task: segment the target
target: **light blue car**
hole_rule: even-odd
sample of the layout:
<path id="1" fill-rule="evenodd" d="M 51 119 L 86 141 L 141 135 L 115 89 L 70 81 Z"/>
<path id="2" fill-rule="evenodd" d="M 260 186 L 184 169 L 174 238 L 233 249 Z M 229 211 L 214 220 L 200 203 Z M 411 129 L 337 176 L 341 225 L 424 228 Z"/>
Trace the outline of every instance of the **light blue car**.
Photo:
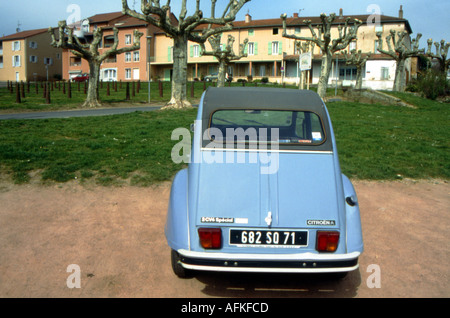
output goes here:
<path id="1" fill-rule="evenodd" d="M 358 259 L 363 251 L 363 242 L 359 208 L 356 194 L 350 180 L 341 173 L 333 130 L 328 112 L 321 98 L 314 92 L 290 89 L 229 87 L 231 88 L 209 88 L 202 96 L 194 129 L 189 167 L 178 172 L 173 181 L 165 229 L 166 240 L 172 251 L 172 266 L 175 274 L 182 278 L 200 271 L 295 273 L 338 273 L 339 277 L 358 268 Z"/>

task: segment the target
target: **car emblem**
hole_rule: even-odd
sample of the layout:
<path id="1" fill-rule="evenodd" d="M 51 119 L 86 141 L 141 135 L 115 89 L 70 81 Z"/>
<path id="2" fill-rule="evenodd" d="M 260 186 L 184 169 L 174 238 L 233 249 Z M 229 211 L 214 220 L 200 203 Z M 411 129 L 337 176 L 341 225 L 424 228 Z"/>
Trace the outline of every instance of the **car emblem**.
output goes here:
<path id="1" fill-rule="evenodd" d="M 271 226 L 272 222 L 272 212 L 268 212 L 268 215 L 265 219 L 265 221 L 269 227 Z"/>

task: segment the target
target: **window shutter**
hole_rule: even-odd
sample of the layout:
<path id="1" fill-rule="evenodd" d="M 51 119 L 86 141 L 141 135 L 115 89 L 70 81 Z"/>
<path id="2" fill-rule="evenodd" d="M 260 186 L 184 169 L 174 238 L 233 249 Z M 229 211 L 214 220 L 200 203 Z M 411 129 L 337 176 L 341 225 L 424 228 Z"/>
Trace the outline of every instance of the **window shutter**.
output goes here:
<path id="1" fill-rule="evenodd" d="M 271 55 L 272 55 L 272 42 L 269 42 L 268 47 L 268 54 Z"/>
<path id="2" fill-rule="evenodd" d="M 172 48 L 170 45 L 168 48 L 168 61 L 171 62 L 172 60 Z"/>
<path id="3" fill-rule="evenodd" d="M 279 41 L 278 43 L 279 55 L 282 55 L 283 53 L 282 45 L 282 41 Z"/>
<path id="4" fill-rule="evenodd" d="M 194 48 L 192 44 L 190 47 L 190 56 L 191 58 L 194 57 Z"/>
<path id="5" fill-rule="evenodd" d="M 258 43 L 256 42 L 254 42 L 254 55 L 258 55 Z"/>

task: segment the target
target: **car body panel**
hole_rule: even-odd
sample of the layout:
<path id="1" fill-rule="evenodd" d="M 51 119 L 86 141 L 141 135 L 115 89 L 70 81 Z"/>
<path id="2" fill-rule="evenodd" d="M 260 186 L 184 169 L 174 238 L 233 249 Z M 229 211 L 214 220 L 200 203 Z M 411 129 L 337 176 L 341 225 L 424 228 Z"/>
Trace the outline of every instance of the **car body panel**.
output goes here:
<path id="1" fill-rule="evenodd" d="M 295 90 L 263 89 L 210 88 L 202 96 L 195 125 L 189 167 L 179 172 L 173 181 L 165 231 L 168 245 L 180 255 L 180 264 L 187 269 L 222 271 L 265 272 L 344 272 L 356 269 L 358 257 L 363 251 L 362 229 L 356 193 L 349 179 L 341 174 L 334 135 L 328 112 L 322 101 L 314 110 L 320 113 L 327 136 L 325 142 L 318 146 L 281 147 L 277 149 L 228 148 L 209 139 L 204 133 L 213 112 L 224 107 L 237 108 L 240 102 L 245 109 L 268 109 L 275 107 L 306 109 L 309 104 L 318 104 L 317 98 L 309 92 Z M 231 244 L 230 239 L 230 230 L 241 230 L 266 233 L 291 233 L 295 231 L 307 232 L 307 242 L 300 246 Z M 316 233 L 324 230 L 340 231 L 340 238 L 337 250 L 332 253 L 321 253 L 316 250 Z M 216 250 L 204 249 L 199 243 L 198 228 L 221 228 L 222 246 Z M 283 99 L 280 106 L 271 104 L 267 99 L 268 94 Z M 249 95 L 258 96 L 251 102 L 239 99 Z M 218 105 L 211 106 L 210 99 L 217 99 Z M 352 206 L 346 202 L 347 196 L 351 198 Z M 222 96 L 229 96 L 225 101 Z"/>

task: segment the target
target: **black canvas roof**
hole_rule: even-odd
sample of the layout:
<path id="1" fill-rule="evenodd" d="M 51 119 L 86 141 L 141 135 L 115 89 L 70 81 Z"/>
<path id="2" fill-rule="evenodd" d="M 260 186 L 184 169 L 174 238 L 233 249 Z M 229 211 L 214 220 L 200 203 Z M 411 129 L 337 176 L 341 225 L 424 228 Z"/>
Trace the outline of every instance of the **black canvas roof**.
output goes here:
<path id="1" fill-rule="evenodd" d="M 277 108 L 287 110 L 303 110 L 312 111 L 318 113 L 322 113 L 325 109 L 321 98 L 314 91 L 292 89 L 257 87 L 234 87 L 214 88 L 210 87 L 206 92 L 203 105 L 203 110 L 204 114 L 209 114 L 217 109 L 229 108 L 252 109 L 272 109 Z"/>

